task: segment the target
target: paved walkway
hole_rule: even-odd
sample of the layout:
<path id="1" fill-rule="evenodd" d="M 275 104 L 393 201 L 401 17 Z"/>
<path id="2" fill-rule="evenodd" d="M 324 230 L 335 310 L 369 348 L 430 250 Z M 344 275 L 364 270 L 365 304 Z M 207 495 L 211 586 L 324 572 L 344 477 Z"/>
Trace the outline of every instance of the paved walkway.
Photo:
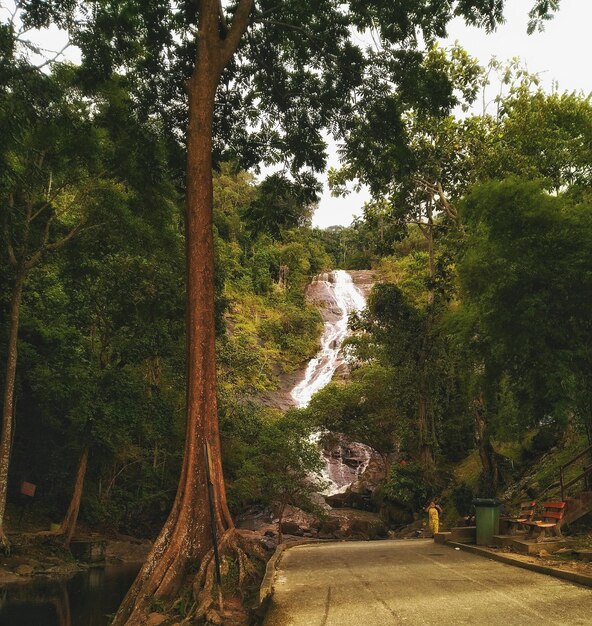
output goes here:
<path id="1" fill-rule="evenodd" d="M 445 626 L 465 624 L 484 626 L 592 625 L 592 589 L 566 582 L 436 544 L 431 540 L 350 542 L 301 546 L 285 551 L 276 576 L 272 604 L 264 626 L 341 626 L 430 625 Z"/>

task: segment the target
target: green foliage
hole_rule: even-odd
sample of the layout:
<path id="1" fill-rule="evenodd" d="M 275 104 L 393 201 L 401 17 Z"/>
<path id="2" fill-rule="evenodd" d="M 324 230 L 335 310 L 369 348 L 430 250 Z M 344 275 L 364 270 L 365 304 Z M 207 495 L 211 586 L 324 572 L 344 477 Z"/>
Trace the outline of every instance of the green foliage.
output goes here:
<path id="1" fill-rule="evenodd" d="M 408 424 L 404 418 L 405 405 L 404 398 L 396 396 L 402 390 L 393 380 L 392 371 L 375 363 L 357 369 L 353 372 L 352 381 L 347 384 L 334 383 L 326 386 L 315 395 L 306 409 L 301 410 L 304 420 L 309 421 L 317 427 L 332 432 L 343 433 L 350 439 L 370 446 L 385 458 L 398 449 L 400 442 L 407 433 Z"/>
<path id="2" fill-rule="evenodd" d="M 214 127 L 216 296 L 222 435 L 233 506 L 306 500 L 314 484 L 304 478 L 318 468 L 319 458 L 301 414 L 278 418 L 253 404 L 253 398 L 274 386 L 276 373 L 291 369 L 314 353 L 321 324 L 318 314 L 305 305 L 302 292 L 311 275 L 334 266 L 365 268 L 394 253 L 381 268 L 393 282 L 375 290 L 368 314 L 352 321 L 361 334 L 350 346 L 358 368 L 349 387 L 333 386 L 314 400 L 308 413 L 313 423 L 337 428 L 387 454 L 400 448 L 416 457 L 420 443 L 437 444 L 452 459 L 466 447 L 468 406 L 485 387 L 493 428 L 510 436 L 549 413 L 589 415 L 589 325 L 584 313 L 590 300 L 589 102 L 514 91 L 495 124 L 489 119 L 455 120 L 449 112 L 475 97 L 482 71 L 458 46 L 447 53 L 432 45 L 454 16 L 491 29 L 501 20 L 503 3 L 480 0 L 444 3 L 373 1 L 282 3 L 256 2 L 248 33 L 223 75 L 216 99 Z M 5 331 L 8 292 L 15 275 L 6 258 L 32 269 L 23 307 L 13 483 L 24 473 L 38 483 L 41 499 L 56 513 L 63 511 L 75 463 L 84 442 L 92 446 L 91 463 L 82 514 L 89 521 L 147 533 L 165 514 L 174 490 L 183 428 L 183 250 L 179 200 L 183 192 L 183 146 L 187 115 L 185 85 L 195 57 L 194 34 L 199 18 L 197 5 L 160 2 L 118 3 L 32 0 L 19 4 L 18 20 L 0 26 L 0 199 L 3 211 L 0 271 L 2 326 Z M 374 196 L 361 219 L 350 228 L 321 233 L 307 228 L 319 188 L 311 173 L 324 168 L 326 128 L 343 141 L 344 168 L 333 177 L 337 189 L 352 179 L 368 184 Z M 27 28 L 65 28 L 83 52 L 83 68 L 57 65 L 46 75 L 28 63 Z M 544 179 L 545 189 L 568 190 L 556 199 L 518 181 L 476 190 L 467 199 L 467 240 L 461 238 L 453 205 L 478 179 L 509 174 Z M 387 494 L 416 508 L 427 490 L 416 464 L 391 474 Z M 258 165 L 262 160 L 287 167 L 258 184 L 237 165 Z M 374 30 L 381 40 L 380 52 L 364 51 L 355 43 L 355 30 Z M 429 431 L 420 442 L 412 425 L 419 398 L 426 401 Z M 532 25 L 541 24 L 558 5 L 540 0 L 531 11 Z M 453 290 L 458 247 L 466 245 L 459 271 L 463 299 Z M 409 232 L 426 236 L 406 254 L 401 240 Z M 425 211 L 433 202 L 446 217 Z M 223 4 L 230 19 L 236 4 Z"/>
<path id="3" fill-rule="evenodd" d="M 184 381 L 184 267 L 177 192 L 170 176 L 162 168 L 168 155 L 155 135 L 150 153 L 129 154 L 129 139 L 120 126 L 126 103 L 119 87 L 117 106 L 104 115 L 120 134 L 109 141 L 124 141 L 125 162 L 112 165 L 128 181 L 126 190 L 97 208 L 101 226 L 81 232 L 31 273 L 22 313 L 19 374 L 17 383 L 18 413 L 11 486 L 24 477 L 38 485 L 39 505 L 53 519 L 60 519 L 67 506 L 77 461 L 85 441 L 90 441 L 91 454 L 81 511 L 82 522 L 149 536 L 163 523 L 175 492 L 183 433 Z M 315 446 L 297 450 L 302 433 L 290 434 L 248 399 L 276 387 L 278 372 L 293 370 L 316 351 L 322 324 L 318 311 L 304 303 L 303 288 L 313 274 L 332 265 L 322 242 L 307 228 L 285 229 L 277 241 L 264 232 L 253 239 L 245 214 L 259 196 L 253 177 L 226 164 L 215 177 L 219 388 L 224 458 L 234 508 L 253 502 L 271 503 L 265 484 L 277 469 L 263 461 L 264 447 L 276 434 L 285 445 L 275 457 L 293 453 L 294 470 L 301 477 L 319 464 Z M 260 472 L 260 486 L 252 489 L 245 473 L 250 466 Z M 9 286 L 10 267 L 1 265 L 0 284 Z M 308 487 L 301 488 L 294 478 L 294 499 L 305 498 Z M 154 169 L 144 169 L 147 180 L 140 175 L 151 157 Z M 52 182 L 59 184 L 56 168 Z M 139 128 L 148 137 L 151 131 Z"/>
<path id="4" fill-rule="evenodd" d="M 455 487 L 452 493 L 452 498 L 456 509 L 459 514 L 463 516 L 466 516 L 470 514 L 472 509 L 472 502 L 474 498 L 474 494 L 471 488 L 465 483 L 461 483 Z"/>
<path id="5" fill-rule="evenodd" d="M 573 206 L 566 197 L 545 195 L 538 183 L 512 179 L 497 183 L 489 183 L 474 190 L 465 202 L 465 213 L 472 229 L 460 270 L 460 277 L 467 298 L 476 308 L 491 373 L 503 384 L 501 401 L 508 397 L 510 381 L 513 387 L 513 403 L 536 424 L 554 410 L 558 417 L 565 409 L 570 396 L 569 379 L 583 375 L 578 362 L 582 357 L 585 361 L 589 342 L 586 306 L 592 287 L 587 259 L 591 253 L 589 243 L 591 221 L 582 217 L 591 210 L 584 205 Z"/>
<path id="6" fill-rule="evenodd" d="M 424 469 L 419 463 L 411 462 L 403 462 L 393 464 L 388 478 L 381 488 L 380 494 L 382 498 L 399 506 L 406 508 L 411 512 L 415 512 L 423 509 L 430 498 L 434 497 L 436 486 L 426 481 L 424 473 Z"/>
<path id="7" fill-rule="evenodd" d="M 318 199 L 319 184 L 315 181 L 299 180 L 293 182 L 284 175 L 277 173 L 269 176 L 261 182 L 257 190 L 257 197 L 250 205 L 244 214 L 248 230 L 256 235 L 264 232 L 269 234 L 275 240 L 280 239 L 283 231 L 302 226 L 310 225 L 313 209 Z M 312 188 L 308 187 L 307 183 L 312 184 Z"/>
<path id="8" fill-rule="evenodd" d="M 566 187 L 590 186 L 589 164 L 592 157 L 591 145 L 592 131 L 592 105 L 589 97 L 583 97 L 574 93 L 559 93 L 547 94 L 540 90 L 531 93 L 530 84 L 522 84 L 507 98 L 503 101 L 500 113 L 500 126 L 492 137 L 487 161 L 482 164 L 487 177 L 500 179 L 512 175 L 525 179 L 539 179 L 546 188 L 557 193 Z"/>
<path id="9" fill-rule="evenodd" d="M 301 420 L 297 414 L 287 414 L 276 419 L 261 421 L 259 428 L 242 451 L 242 457 L 233 479 L 229 482 L 229 500 L 236 507 L 256 503 L 280 507 L 290 504 L 306 508 L 314 507 L 311 496 L 324 488 L 324 484 L 319 477 L 323 462 L 316 443 L 310 441 L 311 427 Z"/>

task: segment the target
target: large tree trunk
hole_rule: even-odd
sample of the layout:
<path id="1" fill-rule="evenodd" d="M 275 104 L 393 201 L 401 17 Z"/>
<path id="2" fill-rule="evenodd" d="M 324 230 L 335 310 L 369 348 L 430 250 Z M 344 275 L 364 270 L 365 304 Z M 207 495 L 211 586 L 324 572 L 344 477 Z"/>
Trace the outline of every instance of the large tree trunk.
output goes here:
<path id="1" fill-rule="evenodd" d="M 4 521 L 7 497 L 8 473 L 11 453 L 13 429 L 14 403 L 14 395 L 17 361 L 17 344 L 22 296 L 26 275 L 26 271 L 19 271 L 17 275 L 11 298 L 10 311 L 10 324 L 7 351 L 7 358 L 3 405 L 3 419 L 0 443 L 0 543 L 5 552 L 10 548 L 4 529 Z"/>
<path id="2" fill-rule="evenodd" d="M 64 537 L 64 546 L 69 547 L 72 538 L 76 527 L 83 490 L 84 482 L 88 464 L 89 448 L 88 443 L 84 449 L 79 461 L 75 479 L 73 492 L 69 506 L 62 523 L 61 528 L 61 532 Z"/>
<path id="3" fill-rule="evenodd" d="M 253 0 L 240 0 L 232 26 L 225 39 L 220 39 L 219 2 L 212 0 L 200 0 L 199 5 L 199 22 L 196 64 L 193 74 L 187 85 L 189 100 L 189 120 L 187 138 L 186 239 L 187 271 L 187 376 L 186 435 L 183 461 L 177 494 L 168 518 L 136 580 L 116 614 L 113 625 L 141 624 L 153 600 L 171 600 L 179 590 L 187 572 L 188 564 L 199 562 L 210 552 L 212 541 L 205 469 L 204 443 L 208 442 L 210 451 L 215 514 L 218 538 L 234 526 L 227 506 L 221 459 L 217 412 L 215 343 L 212 148 L 214 101 L 220 76 L 248 23 Z"/>

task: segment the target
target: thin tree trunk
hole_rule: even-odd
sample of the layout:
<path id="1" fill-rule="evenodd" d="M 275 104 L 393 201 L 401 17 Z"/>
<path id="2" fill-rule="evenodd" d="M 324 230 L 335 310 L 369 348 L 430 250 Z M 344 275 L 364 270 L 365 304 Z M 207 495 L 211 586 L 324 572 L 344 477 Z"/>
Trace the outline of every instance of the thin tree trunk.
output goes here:
<path id="1" fill-rule="evenodd" d="M 434 449 L 430 441 L 431 437 L 430 431 L 426 397 L 424 389 L 420 389 L 418 400 L 417 414 L 417 418 L 419 438 L 419 450 L 420 462 L 425 470 L 429 473 L 434 470 L 435 464 Z"/>
<path id="2" fill-rule="evenodd" d="M 283 537 L 282 526 L 286 505 L 286 501 L 282 501 L 278 515 L 278 545 L 282 543 L 283 541 Z"/>
<path id="3" fill-rule="evenodd" d="M 429 306 L 434 303 L 434 288 L 436 276 L 435 252 L 434 245 L 433 226 L 430 219 L 430 224 L 428 228 L 428 235 L 426 236 L 428 248 L 428 256 L 430 280 L 427 297 Z"/>
<path id="4" fill-rule="evenodd" d="M 11 298 L 10 311 L 10 325 L 7 352 L 7 357 L 3 406 L 3 419 L 0 443 L 0 545 L 6 551 L 10 550 L 4 527 L 4 520 L 6 508 L 8 479 L 8 473 L 11 453 L 13 429 L 14 405 L 14 395 L 17 361 L 17 348 L 18 332 L 23 289 L 26 277 L 26 271 L 21 270 L 17 275 Z"/>
<path id="5" fill-rule="evenodd" d="M 435 466 L 435 459 L 433 430 L 430 426 L 429 408 L 430 394 L 428 383 L 427 360 L 428 362 L 428 351 L 431 339 L 431 312 L 428 310 L 428 318 L 423 332 L 422 345 L 419 355 L 417 365 L 418 386 L 417 405 L 417 424 L 419 439 L 419 459 L 427 475 L 433 473 Z"/>
<path id="6" fill-rule="evenodd" d="M 79 461 L 74 484 L 74 489 L 70 503 L 61 526 L 61 532 L 64 536 L 64 546 L 69 547 L 72 538 L 76 527 L 83 490 L 84 482 L 88 464 L 89 448 L 88 443 L 84 449 Z"/>
<path id="7" fill-rule="evenodd" d="M 474 440 L 478 451 L 482 466 L 483 475 L 488 484 L 491 486 L 492 495 L 496 493 L 499 483 L 499 471 L 495 454 L 487 429 L 487 424 L 485 414 L 485 403 L 481 396 L 474 402 Z"/>
<path id="8" fill-rule="evenodd" d="M 427 313 L 427 321 L 422 340 L 423 346 L 419 358 L 418 367 L 419 383 L 417 411 L 417 420 L 419 439 L 419 454 L 420 462 L 428 474 L 432 473 L 435 468 L 435 457 L 433 441 L 433 424 L 430 424 L 430 420 L 428 408 L 429 404 L 429 393 L 426 368 L 427 356 L 431 340 L 432 318 L 432 306 L 434 302 L 434 287 L 436 275 L 433 216 L 432 201 L 430 196 L 426 202 L 426 210 L 427 224 L 420 224 L 420 229 L 426 239 L 428 250 L 428 265 L 430 281 L 428 286 L 427 299 L 428 308 Z"/>
<path id="9" fill-rule="evenodd" d="M 576 413 L 571 409 L 567 411 L 565 428 L 563 433 L 562 442 L 563 447 L 568 447 L 574 443 L 577 435 L 576 430 Z"/>

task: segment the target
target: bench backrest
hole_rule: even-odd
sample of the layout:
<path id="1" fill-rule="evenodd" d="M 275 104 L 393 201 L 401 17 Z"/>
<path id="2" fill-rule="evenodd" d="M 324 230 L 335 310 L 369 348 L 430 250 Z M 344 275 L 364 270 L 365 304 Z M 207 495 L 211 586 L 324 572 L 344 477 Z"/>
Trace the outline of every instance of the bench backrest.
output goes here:
<path id="1" fill-rule="evenodd" d="M 542 517 L 542 521 L 547 522 L 555 522 L 559 523 L 563 518 L 565 514 L 566 502 L 560 501 L 555 502 L 547 502 L 543 504 L 544 510 Z"/>
<path id="2" fill-rule="evenodd" d="M 520 511 L 518 515 L 518 519 L 533 520 L 535 512 L 536 501 L 526 501 L 520 503 Z"/>

